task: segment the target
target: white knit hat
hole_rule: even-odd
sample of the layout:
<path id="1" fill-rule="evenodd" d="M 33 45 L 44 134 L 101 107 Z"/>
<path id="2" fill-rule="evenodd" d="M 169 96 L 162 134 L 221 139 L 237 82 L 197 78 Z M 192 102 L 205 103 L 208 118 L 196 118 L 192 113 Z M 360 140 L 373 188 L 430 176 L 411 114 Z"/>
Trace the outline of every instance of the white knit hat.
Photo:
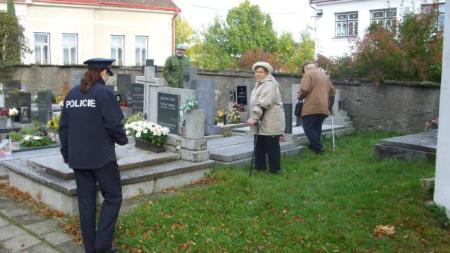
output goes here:
<path id="1" fill-rule="evenodd" d="M 257 62 L 252 66 L 252 70 L 255 71 L 256 71 L 256 68 L 261 67 L 263 67 L 268 70 L 269 73 L 272 73 L 273 71 L 273 67 L 267 62 Z"/>

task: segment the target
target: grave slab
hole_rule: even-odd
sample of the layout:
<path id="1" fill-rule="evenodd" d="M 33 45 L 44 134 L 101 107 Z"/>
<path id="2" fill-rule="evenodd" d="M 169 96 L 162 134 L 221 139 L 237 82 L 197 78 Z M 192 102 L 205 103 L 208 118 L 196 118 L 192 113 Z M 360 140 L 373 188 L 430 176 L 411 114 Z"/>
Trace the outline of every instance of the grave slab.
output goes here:
<path id="1" fill-rule="evenodd" d="M 376 159 L 381 159 L 392 158 L 406 160 L 410 161 L 425 160 L 435 162 L 436 157 L 437 137 L 437 131 L 432 131 L 415 134 L 402 136 L 390 138 L 382 140 L 374 146 L 374 155 Z"/>

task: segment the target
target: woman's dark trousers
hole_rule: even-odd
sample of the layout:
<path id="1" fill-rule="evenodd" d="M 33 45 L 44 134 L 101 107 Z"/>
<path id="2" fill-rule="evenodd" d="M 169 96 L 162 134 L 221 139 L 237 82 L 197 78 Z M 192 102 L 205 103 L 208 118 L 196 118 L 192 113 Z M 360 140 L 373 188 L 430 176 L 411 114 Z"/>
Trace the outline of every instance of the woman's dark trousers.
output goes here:
<path id="1" fill-rule="evenodd" d="M 260 171 L 262 170 L 266 170 L 267 166 L 267 159 L 269 164 L 270 172 L 275 173 L 280 170 L 280 162 L 281 156 L 280 151 L 279 136 L 275 136 L 255 135 L 256 148 L 255 151 L 255 169 Z"/>
<path id="2" fill-rule="evenodd" d="M 78 201 L 80 217 L 80 222 L 83 240 L 86 253 L 92 253 L 96 251 L 107 251 L 111 249 L 114 232 L 114 228 L 117 220 L 122 201 L 122 190 L 121 186 L 120 173 L 116 162 L 112 162 L 99 169 L 84 169 L 74 170 L 77 188 Z M 96 228 L 97 185 L 97 183 L 104 199 L 101 209 L 98 223 Z"/>

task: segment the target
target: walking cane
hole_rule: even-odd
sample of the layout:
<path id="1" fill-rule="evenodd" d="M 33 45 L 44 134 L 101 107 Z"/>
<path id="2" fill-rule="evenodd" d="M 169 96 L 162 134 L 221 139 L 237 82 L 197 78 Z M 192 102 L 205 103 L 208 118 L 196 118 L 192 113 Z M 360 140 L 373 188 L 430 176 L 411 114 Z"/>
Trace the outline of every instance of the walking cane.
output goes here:
<path id="1" fill-rule="evenodd" d="M 335 141 L 335 137 L 334 122 L 334 117 L 331 113 L 331 119 L 332 135 L 332 139 L 333 151 L 334 151 L 336 147 Z"/>
<path id="2" fill-rule="evenodd" d="M 249 172 L 249 177 L 252 177 L 252 172 L 255 165 L 255 159 L 256 147 L 258 140 L 259 131 L 260 125 L 258 121 L 256 124 L 256 133 L 254 137 L 254 148 L 253 153 L 252 160 Z"/>
<path id="3" fill-rule="evenodd" d="M 255 123 L 256 129 L 256 133 L 254 139 L 254 147 L 252 159 L 251 165 L 249 171 L 249 177 L 253 176 L 252 175 L 252 172 L 255 165 L 255 161 L 256 147 L 258 141 L 258 137 L 260 128 L 260 123 L 262 120 L 264 116 L 266 109 L 264 108 L 262 108 L 263 113 L 262 114 L 260 118 L 256 124 Z"/>

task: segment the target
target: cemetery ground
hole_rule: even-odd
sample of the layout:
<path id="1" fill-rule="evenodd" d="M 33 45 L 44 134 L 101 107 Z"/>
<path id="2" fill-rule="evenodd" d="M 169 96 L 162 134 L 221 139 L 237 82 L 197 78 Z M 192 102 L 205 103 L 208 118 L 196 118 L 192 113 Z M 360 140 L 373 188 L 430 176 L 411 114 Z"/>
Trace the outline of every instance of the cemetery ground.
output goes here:
<path id="1" fill-rule="evenodd" d="M 191 186 L 166 191 L 160 194 L 144 195 L 124 202 L 116 231 L 116 244 L 121 252 L 449 252 L 450 235 L 446 215 L 439 208 L 424 204 L 432 199 L 432 193 L 420 188 L 420 179 L 434 176 L 434 165 L 430 162 L 411 162 L 396 160 L 374 160 L 373 147 L 379 140 L 395 135 L 387 132 L 359 131 L 353 134 L 338 138 L 337 149 L 318 156 L 309 151 L 290 157 L 283 157 L 282 166 L 285 172 L 279 175 L 273 175 L 266 172 L 255 172 L 252 178 L 248 176 L 248 166 L 236 168 L 215 168 L 210 176 Z M 77 217 L 59 218 L 65 231 L 72 235 L 75 242 L 79 241 Z M 51 215 L 62 216 L 37 203 L 36 210 L 45 216 Z M 331 140 L 325 139 L 326 146 L 331 147 Z M 28 197 L 19 196 L 19 201 Z"/>
<path id="2" fill-rule="evenodd" d="M 432 198 L 432 194 L 420 188 L 420 179 L 434 175 L 434 164 L 425 162 L 410 162 L 395 160 L 378 161 L 373 158 L 373 145 L 381 139 L 394 135 L 388 133 L 365 131 L 340 138 L 335 152 L 328 152 L 322 156 L 317 156 L 309 151 L 297 156 L 283 158 L 284 173 L 280 175 L 258 172 L 251 179 L 248 175 L 248 167 L 238 168 L 219 168 L 214 170 L 207 187 L 188 187 L 166 197 L 146 200 L 144 204 L 122 215 L 117 227 L 117 244 L 123 252 L 175 252 L 179 251 L 194 252 L 449 252 L 450 232 L 445 214 L 438 208 L 431 206 L 427 207 L 424 203 Z M 331 147 L 331 141 L 326 139 L 326 145 Z"/>

